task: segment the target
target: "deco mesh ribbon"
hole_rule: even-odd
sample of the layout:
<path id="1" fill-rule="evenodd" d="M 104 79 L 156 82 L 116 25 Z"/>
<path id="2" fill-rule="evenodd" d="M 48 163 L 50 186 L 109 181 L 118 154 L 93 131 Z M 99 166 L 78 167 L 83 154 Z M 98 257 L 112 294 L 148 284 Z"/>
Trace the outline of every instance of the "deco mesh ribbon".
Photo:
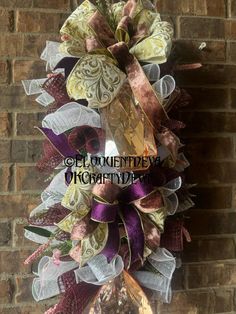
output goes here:
<path id="1" fill-rule="evenodd" d="M 164 68 L 171 50 L 173 30 L 169 23 L 161 21 L 159 13 L 150 1 L 132 0 L 125 2 L 98 1 L 94 3 L 85 0 L 67 19 L 61 29 L 62 43 L 48 41 L 40 59 L 47 62 L 46 68 L 50 73 L 43 79 L 22 81 L 27 95 L 38 95 L 36 101 L 47 108 L 47 114 L 38 129 L 44 136 L 43 156 L 37 166 L 39 170 L 50 174 L 51 182 L 41 195 L 42 203 L 32 211 L 25 232 L 27 238 L 42 245 L 24 263 L 29 264 L 42 255 L 32 287 L 33 296 L 37 302 L 61 294 L 61 300 L 45 313 L 52 314 L 77 314 L 89 309 L 89 313 L 103 312 L 104 300 L 113 302 L 113 292 L 116 297 L 116 306 L 133 304 L 138 313 L 152 313 L 151 296 L 165 302 L 171 302 L 171 280 L 183 247 L 183 239 L 192 240 L 184 226 L 183 212 L 194 205 L 183 172 L 189 165 L 182 151 L 182 145 L 176 134 L 185 124 L 172 119 L 172 112 L 189 101 L 185 92 L 176 87 L 175 80 Z M 121 159 L 125 157 L 132 161 L 129 165 L 111 167 L 111 158 Z M 92 163 L 93 158 L 102 159 L 108 162 L 106 166 Z M 135 158 L 146 158 L 146 165 L 134 163 Z M 119 178 L 131 175 L 133 179 L 120 182 Z M 99 182 L 89 179 L 103 176 L 104 180 Z M 112 181 L 108 173 L 116 176 Z M 159 163 L 151 162 L 158 159 Z"/>

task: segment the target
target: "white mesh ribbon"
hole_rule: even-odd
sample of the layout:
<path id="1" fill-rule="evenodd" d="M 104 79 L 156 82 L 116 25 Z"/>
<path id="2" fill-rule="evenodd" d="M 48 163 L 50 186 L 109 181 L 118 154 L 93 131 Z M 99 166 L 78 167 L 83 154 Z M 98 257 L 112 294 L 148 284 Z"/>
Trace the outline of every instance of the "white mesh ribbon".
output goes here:
<path id="1" fill-rule="evenodd" d="M 44 256 L 40 261 L 38 265 L 38 272 L 35 274 L 39 277 L 33 280 L 32 291 L 33 296 L 36 301 L 47 299 L 60 294 L 58 283 L 58 278 L 65 273 L 71 270 L 75 269 L 74 271 L 76 282 L 78 283 L 82 281 L 93 284 L 98 285 L 103 285 L 109 281 L 120 275 L 124 268 L 124 265 L 121 257 L 119 255 L 109 263 L 104 255 L 101 254 L 96 256 L 89 261 L 87 266 L 80 268 L 78 263 L 74 261 L 65 262 L 61 261 L 59 264 L 55 264 L 52 257 Z"/>
<path id="2" fill-rule="evenodd" d="M 140 285 L 155 291 L 159 293 L 162 298 L 164 302 L 169 303 L 171 299 L 172 294 L 170 285 L 173 274 L 176 267 L 176 262 L 174 257 L 169 251 L 164 248 L 158 248 L 156 252 L 151 254 L 147 259 L 148 261 L 154 268 L 157 272 L 156 273 L 149 271 L 138 271 L 133 274 L 135 278 L 139 281 Z"/>
<path id="3" fill-rule="evenodd" d="M 147 77 L 150 82 L 155 82 L 159 80 L 160 78 L 160 68 L 158 64 L 147 64 L 142 67 Z"/>
<path id="4" fill-rule="evenodd" d="M 41 195 L 42 201 L 48 203 L 46 204 L 51 206 L 56 203 L 60 202 L 65 194 L 68 187 L 66 184 L 65 179 L 65 174 L 67 170 L 67 168 L 64 168 L 55 176 L 47 188 L 43 191 Z"/>
<path id="5" fill-rule="evenodd" d="M 81 268 L 76 269 L 74 272 L 76 277 L 76 281 L 78 282 L 82 281 L 96 285 L 103 285 L 109 281 L 120 275 L 124 268 L 124 264 L 122 259 L 119 255 L 114 258 L 109 264 L 105 255 L 99 254 L 88 261 L 88 266 L 85 266 Z"/>
<path id="6" fill-rule="evenodd" d="M 182 180 L 180 176 L 170 181 L 164 186 L 161 189 L 161 191 L 165 199 L 167 211 L 169 215 L 174 215 L 177 209 L 178 209 L 179 203 L 178 198 L 175 192 L 181 188 L 182 184 Z"/>
<path id="7" fill-rule="evenodd" d="M 53 70 L 59 61 L 61 60 L 68 55 L 64 54 L 65 53 L 60 53 L 59 49 L 60 45 L 60 42 L 46 41 L 46 46 L 42 53 L 40 57 L 41 59 L 47 62 L 46 68 L 47 72 L 49 70 Z"/>
<path id="8" fill-rule="evenodd" d="M 175 89 L 176 85 L 175 81 L 173 77 L 169 75 L 166 75 L 160 79 L 160 69 L 159 65 L 155 64 L 147 64 L 142 67 L 147 77 L 150 82 L 155 82 L 152 86 L 158 95 L 160 95 L 162 99 L 169 97 Z"/>
<path id="9" fill-rule="evenodd" d="M 29 95 L 39 94 L 39 93 L 43 92 L 42 85 L 46 82 L 47 78 L 43 78 L 43 79 L 24 80 L 23 79 L 22 84 L 24 88 L 26 94 Z"/>
<path id="10" fill-rule="evenodd" d="M 65 173 L 67 169 L 63 169 L 55 176 L 47 188 L 43 191 L 41 195 L 42 203 L 30 212 L 30 217 L 32 217 L 36 215 L 47 211 L 47 209 L 57 203 L 60 203 L 67 189 L 67 186 L 65 182 Z M 40 236 L 31 232 L 27 230 L 25 232 L 25 237 L 30 240 L 37 243 L 42 244 L 46 243 L 48 240 L 48 238 Z M 52 232 L 53 232 L 58 228 L 56 227 L 46 227 L 44 226 L 40 228 L 43 228 Z M 54 240 L 53 239 L 52 245 L 60 243 L 60 241 Z"/>
<path id="11" fill-rule="evenodd" d="M 36 102 L 37 102 L 43 106 L 47 106 L 55 101 L 55 99 L 45 91 L 42 87 L 45 82 L 46 82 L 47 78 L 42 78 L 44 79 L 23 80 L 22 82 L 25 92 L 28 95 L 32 95 L 41 94 L 36 98 Z"/>
<path id="12" fill-rule="evenodd" d="M 100 115 L 94 110 L 87 107 L 81 105 L 75 102 L 71 102 L 59 108 L 56 112 L 47 115 L 42 122 L 43 127 L 52 129 L 54 133 L 58 135 L 68 130 L 79 126 L 86 125 L 99 128 L 101 127 Z"/>
<path id="13" fill-rule="evenodd" d="M 173 77 L 169 75 L 166 75 L 154 84 L 152 85 L 154 89 L 161 97 L 162 98 L 166 98 L 170 96 L 175 89 L 176 86 L 175 81 Z"/>
<path id="14" fill-rule="evenodd" d="M 54 264 L 52 257 L 44 256 L 40 261 L 38 265 L 38 274 L 37 272 L 38 277 L 33 280 L 32 288 L 32 292 L 33 296 L 36 301 L 44 300 L 60 294 L 58 283 L 58 278 L 63 274 L 80 266 L 76 261 L 70 261 L 64 262 L 62 261 L 58 264 Z"/>
<path id="15" fill-rule="evenodd" d="M 38 235 L 30 231 L 26 230 L 25 231 L 24 236 L 29 240 L 36 243 L 40 244 L 44 244 L 48 242 L 48 238 L 43 236 Z M 41 229 L 44 229 L 49 231 L 53 233 L 57 228 L 58 227 L 48 226 L 40 226 Z M 60 241 L 54 240 L 52 241 L 52 245 L 55 245 L 61 243 Z"/>
<path id="16" fill-rule="evenodd" d="M 190 166 L 190 165 L 189 161 L 188 161 L 183 153 L 180 153 L 178 156 L 178 158 L 175 166 L 174 169 L 179 172 L 183 172 L 186 168 Z"/>
<path id="17" fill-rule="evenodd" d="M 53 97 L 45 91 L 43 91 L 35 100 L 41 105 L 45 107 L 49 105 L 55 101 L 54 97 Z"/>

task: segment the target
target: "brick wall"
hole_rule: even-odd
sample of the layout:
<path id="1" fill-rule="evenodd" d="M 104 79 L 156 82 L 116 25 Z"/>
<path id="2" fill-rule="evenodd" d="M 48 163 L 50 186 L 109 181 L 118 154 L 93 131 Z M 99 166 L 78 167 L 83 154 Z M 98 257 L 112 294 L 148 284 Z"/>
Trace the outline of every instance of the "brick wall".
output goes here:
<path id="1" fill-rule="evenodd" d="M 198 195 L 196 200 L 197 206 L 187 214 L 190 218 L 188 224 L 193 240 L 185 249 L 183 268 L 175 273 L 174 287 L 176 291 L 171 305 L 158 306 L 162 314 L 187 314 L 236 313 L 236 251 L 235 247 L 236 215 L 235 207 L 236 167 L 235 155 L 236 107 L 234 100 L 236 93 L 236 0 L 160 0 L 158 3 L 163 16 L 174 23 L 176 37 L 183 47 L 194 46 L 198 47 L 203 40 L 207 43 L 207 47 L 203 52 L 204 68 L 194 71 L 179 73 L 177 79 L 179 83 L 190 91 L 194 100 L 192 105 L 181 113 L 182 119 L 189 125 L 183 134 L 183 140 L 187 145 L 187 154 L 193 165 L 188 171 L 189 182 L 199 182 L 196 192 Z M 23 261 L 35 246 L 23 237 L 23 228 L 27 215 L 39 202 L 39 194 L 44 185 L 42 177 L 34 169 L 34 164 L 40 155 L 41 136 L 33 129 L 33 125 L 38 125 L 42 114 L 42 108 L 29 98 L 25 96 L 20 83 L 21 79 L 45 76 L 44 64 L 38 60 L 46 39 L 58 40 L 58 29 L 76 1 L 62 0 L 0 0 L 0 135 L 1 139 L 0 152 L 0 272 L 0 313 L 6 314 L 41 314 L 51 301 L 38 305 L 33 302 L 30 289 L 32 279 L 31 268 L 23 266 Z M 186 60 L 190 61 L 193 56 L 186 52 Z"/>

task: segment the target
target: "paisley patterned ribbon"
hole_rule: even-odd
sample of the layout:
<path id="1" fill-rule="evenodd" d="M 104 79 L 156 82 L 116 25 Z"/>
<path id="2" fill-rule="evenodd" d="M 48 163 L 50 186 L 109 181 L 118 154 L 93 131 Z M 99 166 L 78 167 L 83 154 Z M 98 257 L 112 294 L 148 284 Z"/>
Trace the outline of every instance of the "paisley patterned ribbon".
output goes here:
<path id="1" fill-rule="evenodd" d="M 123 40 L 117 43 L 111 30 L 107 22 L 99 11 L 96 11 L 89 21 L 89 25 L 96 34 L 99 42 L 103 44 L 117 61 L 119 65 L 126 73 L 132 90 L 142 109 L 148 118 L 154 129 L 159 129 L 161 121 L 163 117 L 168 118 L 155 92 L 152 88 L 141 66 L 136 58 L 129 52 L 128 43 L 124 42 Z M 137 5 L 137 2 L 129 0 L 123 10 L 123 16 L 121 21 L 123 25 L 126 24 L 126 30 L 130 28 L 132 21 L 131 16 Z M 117 31 L 121 25 L 119 23 Z"/>
<path id="2" fill-rule="evenodd" d="M 69 17 L 61 28 L 63 43 L 60 47 L 61 52 L 80 57 L 67 79 L 67 92 L 70 97 L 78 100 L 83 98 L 87 99 L 89 107 L 100 109 L 101 116 L 111 113 L 111 120 L 108 127 L 112 137 L 116 138 L 117 143 L 122 143 L 118 149 L 119 154 L 123 154 L 139 156 L 145 153 L 151 156 L 158 155 L 153 135 L 156 136 L 157 131 L 161 131 L 161 123 L 169 120 L 162 103 L 162 96 L 150 83 L 139 62 L 144 62 L 157 64 L 165 62 L 171 46 L 171 39 L 173 35 L 173 29 L 169 23 L 161 21 L 160 16 L 152 5 L 150 1 L 132 0 L 116 3 L 111 6 L 111 11 L 114 16 L 113 31 L 111 28 L 109 16 L 103 16 L 94 4 L 90 0 L 85 0 Z M 123 117 L 127 114 L 129 123 L 125 128 L 125 132 L 118 141 L 116 118 L 117 113 Z M 133 93 L 129 93 L 132 99 L 123 102 L 121 96 L 125 93 L 127 82 Z M 139 124 L 135 124 L 135 115 L 139 115 Z M 131 102 L 135 103 L 135 99 L 140 105 L 133 107 Z M 120 109 L 112 109 L 117 106 L 118 104 Z M 130 101 L 129 107 L 125 104 Z"/>

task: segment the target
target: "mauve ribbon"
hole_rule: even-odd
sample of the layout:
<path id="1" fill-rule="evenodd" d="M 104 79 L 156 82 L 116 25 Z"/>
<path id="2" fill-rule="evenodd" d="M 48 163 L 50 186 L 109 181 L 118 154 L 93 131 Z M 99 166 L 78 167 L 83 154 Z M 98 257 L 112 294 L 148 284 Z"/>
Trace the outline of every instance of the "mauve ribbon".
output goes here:
<path id="1" fill-rule="evenodd" d="M 162 119 L 167 121 L 168 117 L 157 96 L 138 61 L 133 55 L 129 53 L 129 49 L 126 43 L 122 41 L 117 43 L 111 30 L 103 15 L 97 10 L 89 20 L 89 24 L 96 34 L 99 41 L 115 58 L 118 62 L 122 70 L 126 72 L 131 88 L 143 111 L 144 112 L 153 128 L 158 130 L 160 127 Z M 123 16 L 121 21 L 125 20 L 127 30 L 131 25 L 133 13 L 138 2 L 134 0 L 129 0 L 125 6 L 123 12 Z M 97 46 L 95 38 L 93 40 L 93 46 L 90 41 L 87 46 L 88 52 L 92 51 Z"/>
<path id="2" fill-rule="evenodd" d="M 53 313 L 56 314 L 80 314 L 84 313 L 84 311 L 89 303 L 93 300 L 100 289 L 100 286 L 95 285 L 86 283 L 87 282 L 80 282 L 80 283 L 72 285 L 62 296 L 59 302 L 53 309 L 54 309 Z"/>
<path id="3" fill-rule="evenodd" d="M 68 143 L 68 141 L 66 135 L 63 133 L 59 135 L 57 135 L 50 129 L 41 127 L 37 127 L 51 143 L 60 154 L 64 157 L 74 157 L 78 155 L 78 152 L 70 147 Z"/>

